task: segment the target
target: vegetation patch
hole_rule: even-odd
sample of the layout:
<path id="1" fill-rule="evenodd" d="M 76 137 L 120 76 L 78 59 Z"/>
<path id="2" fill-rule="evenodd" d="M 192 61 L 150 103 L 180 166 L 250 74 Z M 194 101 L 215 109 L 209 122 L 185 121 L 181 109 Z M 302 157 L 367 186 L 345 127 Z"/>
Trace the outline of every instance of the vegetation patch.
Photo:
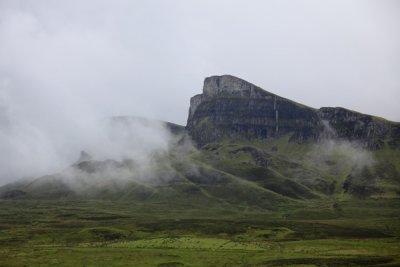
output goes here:
<path id="1" fill-rule="evenodd" d="M 357 257 L 353 257 L 333 258 L 303 258 L 283 259 L 267 261 L 265 263 L 266 266 L 302 266 L 306 265 L 319 266 L 329 267 L 348 266 L 375 266 L 392 262 L 394 258 L 386 257 L 370 257 L 361 256 Z"/>
<path id="2" fill-rule="evenodd" d="M 151 249 L 149 248 L 166 249 L 174 249 L 217 250 L 237 250 L 256 251 L 263 250 L 266 248 L 264 244 L 260 243 L 250 242 L 237 242 L 225 239 L 213 238 L 191 237 L 177 237 L 175 238 L 160 238 L 139 240 L 123 242 L 113 243 L 109 245 L 110 247 L 121 248 L 144 248 Z"/>
<path id="3" fill-rule="evenodd" d="M 82 240 L 99 241 L 111 241 L 126 238 L 129 234 L 127 231 L 115 228 L 109 227 L 95 227 L 93 228 L 88 228 L 83 230 L 79 232 L 79 236 Z"/>

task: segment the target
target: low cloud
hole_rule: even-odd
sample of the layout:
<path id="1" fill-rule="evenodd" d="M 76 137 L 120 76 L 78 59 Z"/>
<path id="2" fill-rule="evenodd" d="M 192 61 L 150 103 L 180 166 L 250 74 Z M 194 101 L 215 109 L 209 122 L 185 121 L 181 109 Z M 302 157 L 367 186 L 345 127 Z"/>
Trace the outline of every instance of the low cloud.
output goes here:
<path id="1" fill-rule="evenodd" d="M 373 166 L 376 162 L 376 160 L 371 152 L 365 149 L 363 145 L 359 142 L 355 141 L 342 140 L 338 138 L 335 131 L 327 121 L 323 121 L 324 129 L 320 139 L 314 146 L 312 151 L 307 155 L 312 158 L 315 164 L 327 166 L 336 164 L 341 168 L 350 167 L 354 171 L 360 171 L 363 167 Z"/>
<path id="2" fill-rule="evenodd" d="M 41 175 L 59 172 L 78 160 L 80 151 L 84 151 L 91 155 L 95 161 L 103 161 L 111 159 L 119 163 L 129 159 L 136 165 L 135 171 L 143 174 L 136 173 L 136 177 L 147 177 L 157 158 L 168 153 L 172 145 L 177 142 L 177 137 L 172 134 L 163 122 L 138 118 L 115 118 L 103 118 L 83 116 L 70 121 L 61 117 L 52 124 L 42 124 L 36 120 L 27 120 L 3 102 L 0 106 L 3 111 L 0 120 L 0 145 L 2 152 L 0 159 L 0 183 L 4 183 L 21 178 L 31 178 Z M 101 176 L 111 176 L 106 168 Z M 113 177 L 128 177 L 121 174 Z"/>

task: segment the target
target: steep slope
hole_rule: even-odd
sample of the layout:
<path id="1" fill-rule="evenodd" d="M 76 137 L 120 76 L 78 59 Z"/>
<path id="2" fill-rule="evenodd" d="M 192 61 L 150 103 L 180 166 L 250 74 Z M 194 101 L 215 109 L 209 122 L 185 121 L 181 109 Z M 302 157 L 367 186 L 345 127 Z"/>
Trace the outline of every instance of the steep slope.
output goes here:
<path id="1" fill-rule="evenodd" d="M 191 102 L 187 127 L 188 132 L 195 142 L 201 146 L 210 142 L 220 141 L 227 138 L 240 139 L 242 138 L 251 139 L 279 137 L 292 132 L 291 141 L 304 142 L 317 139 L 319 131 L 322 126 L 318 115 L 312 108 L 302 105 L 268 92 L 254 85 L 236 77 L 228 75 L 223 76 L 213 76 L 205 79 L 204 83 L 203 94 L 197 95 L 191 98 Z"/>
<path id="2" fill-rule="evenodd" d="M 225 139 L 246 140 L 277 138 L 290 134 L 289 141 L 300 143 L 315 142 L 327 135 L 327 127 L 332 128 L 331 137 L 359 142 L 365 147 L 371 149 L 381 149 L 386 141 L 394 148 L 400 144 L 400 124 L 387 121 L 383 119 L 340 108 L 322 108 L 317 110 L 273 94 L 262 89 L 246 81 L 229 75 L 207 77 L 204 82 L 203 93 L 191 98 L 188 121 L 186 127 L 191 137 L 200 147 L 211 142 L 218 142 Z"/>
<path id="3" fill-rule="evenodd" d="M 337 108 L 325 107 L 320 109 L 318 113 L 320 118 L 329 124 L 329 126 L 335 131 L 331 131 L 332 137 L 342 139 L 359 142 L 369 149 L 381 149 L 384 145 L 386 140 L 392 149 L 400 145 L 400 124 L 387 121 L 387 120 L 369 115 L 360 113 L 342 108 Z"/>

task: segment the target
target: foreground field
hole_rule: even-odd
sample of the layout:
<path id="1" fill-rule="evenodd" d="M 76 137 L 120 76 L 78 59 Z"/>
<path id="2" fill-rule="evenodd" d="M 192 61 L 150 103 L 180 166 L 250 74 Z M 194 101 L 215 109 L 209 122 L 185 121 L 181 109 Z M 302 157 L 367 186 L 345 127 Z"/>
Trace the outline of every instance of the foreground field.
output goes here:
<path id="1" fill-rule="evenodd" d="M 274 207 L 274 211 L 257 209 L 247 206 L 187 206 L 176 204 L 94 201 L 0 201 L 0 266 L 400 266 L 400 200 L 365 200 L 337 202 L 325 200 L 305 202 L 297 205 Z"/>

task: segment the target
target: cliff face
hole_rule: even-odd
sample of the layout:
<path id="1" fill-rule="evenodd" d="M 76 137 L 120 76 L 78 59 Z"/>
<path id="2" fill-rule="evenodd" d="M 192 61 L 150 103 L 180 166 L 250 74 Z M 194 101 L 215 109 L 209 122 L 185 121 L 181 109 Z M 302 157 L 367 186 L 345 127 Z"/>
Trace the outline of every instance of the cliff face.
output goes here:
<path id="1" fill-rule="evenodd" d="M 383 146 L 386 137 L 391 137 L 391 133 L 392 125 L 388 122 L 382 119 L 341 108 L 324 107 L 319 110 L 319 114 L 320 118 L 328 122 L 334 130 L 337 139 L 344 139 L 352 141 L 357 141 L 361 143 L 366 147 L 372 149 L 378 149 Z"/>
<path id="2" fill-rule="evenodd" d="M 206 78 L 204 82 L 203 94 L 197 95 L 192 98 L 187 126 L 187 130 L 194 141 L 200 145 L 229 138 L 240 139 L 240 138 L 253 139 L 276 137 L 291 133 L 291 140 L 297 142 L 304 142 L 317 139 L 319 131 L 322 126 L 317 113 L 312 109 L 266 91 L 256 86 L 241 79 L 227 75 Z"/>
<path id="3" fill-rule="evenodd" d="M 228 75 L 214 76 L 206 78 L 204 82 L 203 93 L 191 98 L 189 116 L 186 129 L 194 141 L 200 146 L 212 142 L 216 142 L 226 139 L 262 139 L 279 137 L 290 133 L 289 141 L 298 143 L 311 142 L 321 139 L 326 132 L 326 127 L 333 129 L 335 139 L 357 140 L 369 149 L 380 149 L 384 144 L 385 140 L 389 140 L 389 146 L 394 147 L 400 145 L 400 125 L 371 116 L 362 114 L 341 108 L 323 108 L 316 110 L 268 92 L 244 80 Z"/>

